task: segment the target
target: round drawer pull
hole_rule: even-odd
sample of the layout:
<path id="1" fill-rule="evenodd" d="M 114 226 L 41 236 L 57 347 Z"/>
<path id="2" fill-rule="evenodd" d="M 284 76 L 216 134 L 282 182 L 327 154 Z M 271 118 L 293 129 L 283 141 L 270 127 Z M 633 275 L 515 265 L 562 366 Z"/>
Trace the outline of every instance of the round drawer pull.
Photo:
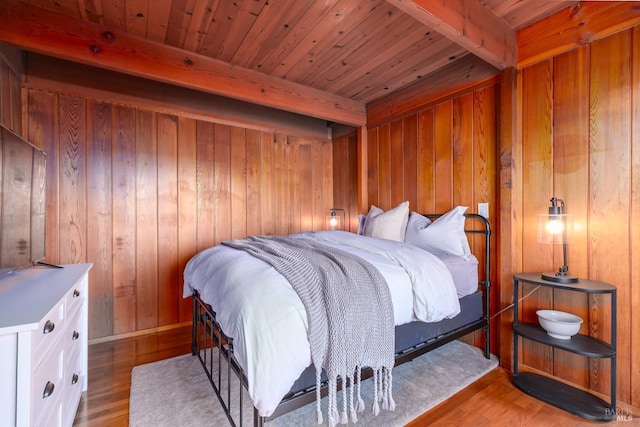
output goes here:
<path id="1" fill-rule="evenodd" d="M 76 340 L 78 339 L 80 334 L 79 333 L 79 332 L 74 330 L 74 331 L 72 335 L 72 340 Z"/>
<path id="2" fill-rule="evenodd" d="M 73 298 L 75 298 L 81 295 L 80 294 L 80 293 L 76 288 L 73 293 Z"/>
<path id="3" fill-rule="evenodd" d="M 75 372 L 72 377 L 71 383 L 72 385 L 77 383 L 79 378 L 79 377 Z"/>
<path id="4" fill-rule="evenodd" d="M 51 321 L 48 320 L 44 325 L 43 334 L 47 334 L 52 332 L 55 328 L 55 323 Z"/>
<path id="5" fill-rule="evenodd" d="M 55 385 L 51 382 L 49 380 L 45 386 L 43 393 L 43 399 L 48 397 L 51 396 L 54 391 Z"/>

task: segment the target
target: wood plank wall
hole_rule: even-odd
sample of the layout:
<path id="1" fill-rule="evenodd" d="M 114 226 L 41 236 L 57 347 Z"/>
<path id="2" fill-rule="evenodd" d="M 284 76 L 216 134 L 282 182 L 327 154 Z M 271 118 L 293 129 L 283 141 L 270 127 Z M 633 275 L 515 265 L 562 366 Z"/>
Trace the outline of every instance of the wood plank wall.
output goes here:
<path id="1" fill-rule="evenodd" d="M 21 90 L 24 71 L 23 70 L 22 56 L 19 50 L 5 45 L 0 45 L 0 122 L 7 127 L 18 134 L 22 135 L 22 99 Z"/>
<path id="2" fill-rule="evenodd" d="M 369 205 L 374 205 L 387 210 L 408 199 L 412 211 L 423 213 L 443 213 L 458 205 L 468 206 L 467 213 L 477 213 L 477 203 L 489 202 L 489 220 L 492 227 L 493 265 L 496 266 L 498 250 L 496 245 L 498 201 L 497 182 L 497 119 L 498 83 L 492 79 L 484 84 L 462 93 L 449 94 L 446 98 L 430 99 L 425 95 L 423 106 L 416 111 L 399 116 L 369 128 L 367 137 L 368 151 L 368 178 L 367 189 Z M 496 349 L 498 330 L 492 322 L 492 349 Z M 472 251 L 479 252 L 482 244 L 479 239 L 471 238 Z M 481 333 L 475 333 L 467 340 L 481 346 Z M 497 287 L 492 294 L 493 312 L 497 308 L 499 293 Z M 497 267 L 491 273 L 491 282 L 496 283 Z"/>
<path id="3" fill-rule="evenodd" d="M 562 264 L 562 248 L 536 243 L 536 214 L 545 212 L 552 196 L 564 199 L 568 213 L 574 214 L 576 229 L 573 243 L 568 246 L 568 264 L 573 274 L 614 284 L 618 290 L 617 331 L 617 391 L 619 400 L 636 406 L 640 405 L 640 346 L 637 340 L 640 318 L 637 310 L 640 304 L 640 168 L 640 27 L 635 27 L 526 67 L 521 72 L 519 119 L 522 123 L 522 165 L 521 188 L 513 189 L 521 194 L 523 215 L 519 230 L 523 244 L 517 254 L 525 271 L 552 271 Z M 610 375 L 608 360 L 589 359 L 527 342 L 522 348 L 524 364 L 608 395 Z M 535 309 L 554 308 L 575 313 L 586 319 L 580 331 L 609 342 L 611 335 L 608 325 L 612 309 L 607 298 L 540 289 L 524 302 L 523 318 L 536 323 Z"/>
<path id="4" fill-rule="evenodd" d="M 90 274 L 89 320 L 90 339 L 121 335 L 190 321 L 191 311 L 190 299 L 182 299 L 182 272 L 188 259 L 200 250 L 230 238 L 240 238 L 250 234 L 282 234 L 325 227 L 325 218 L 333 202 L 333 154 L 331 142 L 184 117 L 177 110 L 174 114 L 160 113 L 142 106 L 128 106 L 97 100 L 82 94 L 61 94 L 53 83 L 49 89 L 27 89 L 27 137 L 48 153 L 47 190 L 47 261 L 54 263 L 93 262 Z"/>
<path id="5" fill-rule="evenodd" d="M 357 233 L 359 225 L 358 218 L 359 213 L 357 200 L 358 188 L 358 181 L 357 168 L 359 145 L 357 132 L 354 130 L 345 134 L 335 135 L 333 139 L 333 149 L 334 157 L 333 161 L 334 179 L 334 207 L 346 210 L 345 211 L 346 224 L 344 230 Z"/>

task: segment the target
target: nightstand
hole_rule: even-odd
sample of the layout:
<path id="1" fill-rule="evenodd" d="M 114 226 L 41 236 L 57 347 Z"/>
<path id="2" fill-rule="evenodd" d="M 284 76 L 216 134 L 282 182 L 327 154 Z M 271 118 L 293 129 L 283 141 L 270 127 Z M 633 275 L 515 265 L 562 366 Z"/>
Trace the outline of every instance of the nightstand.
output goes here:
<path id="1" fill-rule="evenodd" d="M 587 419 L 599 421 L 610 421 L 616 419 L 616 287 L 610 284 L 593 280 L 583 279 L 576 283 L 562 283 L 543 280 L 540 273 L 520 273 L 513 276 L 514 319 L 513 326 L 513 382 L 520 390 L 545 402 Z M 611 313 L 610 325 L 612 342 L 608 343 L 593 337 L 581 334 L 574 335 L 571 339 L 565 340 L 551 337 L 536 323 L 520 323 L 518 305 L 520 287 L 522 283 L 591 294 L 606 294 L 610 295 Z M 599 397 L 550 377 L 530 372 L 518 372 L 518 337 L 530 340 L 590 358 L 609 358 L 611 362 L 610 402 L 605 401 Z"/>

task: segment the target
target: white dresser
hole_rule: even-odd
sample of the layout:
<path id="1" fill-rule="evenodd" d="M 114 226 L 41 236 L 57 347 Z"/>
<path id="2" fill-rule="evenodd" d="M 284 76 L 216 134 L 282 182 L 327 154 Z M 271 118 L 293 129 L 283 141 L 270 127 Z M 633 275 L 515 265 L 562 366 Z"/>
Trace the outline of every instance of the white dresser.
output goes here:
<path id="1" fill-rule="evenodd" d="M 91 264 L 71 264 L 59 269 L 35 267 L 15 271 L 10 275 L 0 280 L 0 427 L 38 427 L 72 426 L 82 392 L 87 389 L 87 328 L 88 274 Z"/>

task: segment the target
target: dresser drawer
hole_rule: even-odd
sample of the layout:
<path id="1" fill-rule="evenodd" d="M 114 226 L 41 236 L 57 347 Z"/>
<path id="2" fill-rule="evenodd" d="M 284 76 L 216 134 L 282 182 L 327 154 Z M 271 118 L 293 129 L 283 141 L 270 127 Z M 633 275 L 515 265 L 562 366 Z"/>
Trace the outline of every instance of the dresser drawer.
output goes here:
<path id="1" fill-rule="evenodd" d="M 82 317 L 79 311 L 74 318 L 69 322 L 69 326 L 66 332 L 63 341 L 65 364 L 65 384 L 71 384 L 71 380 L 74 373 L 78 375 L 84 374 L 82 371 L 82 360 L 81 356 L 83 347 L 82 342 L 82 336 L 85 332 L 82 328 Z"/>
<path id="2" fill-rule="evenodd" d="M 81 347 L 76 346 L 66 355 L 64 379 L 65 395 L 63 402 L 63 425 L 72 426 L 81 396 L 86 374 L 82 370 L 82 351 Z"/>
<path id="3" fill-rule="evenodd" d="M 74 348 L 81 348 L 83 340 L 83 334 L 86 333 L 83 328 L 81 312 L 77 311 L 73 317 L 68 319 L 67 323 L 68 325 L 65 331 L 64 330 L 63 345 L 67 353 Z"/>
<path id="4" fill-rule="evenodd" d="M 58 404 L 54 407 L 50 408 L 47 412 L 42 414 L 42 418 L 37 422 L 36 427 L 62 427 L 66 425 L 71 426 L 71 424 L 63 424 L 63 399 L 60 398 Z"/>
<path id="5" fill-rule="evenodd" d="M 64 354 L 61 342 L 60 345 L 50 349 L 47 355 L 39 366 L 35 370 L 33 374 L 31 386 L 31 420 L 38 420 L 43 417 L 48 418 L 48 414 L 53 408 L 57 406 L 61 396 L 64 392 Z"/>
<path id="6" fill-rule="evenodd" d="M 41 362 L 43 357 L 48 354 L 51 348 L 55 346 L 57 341 L 61 336 L 65 328 L 65 311 L 64 301 L 60 301 L 39 323 L 37 330 L 33 332 L 32 339 L 32 345 L 33 351 L 32 360 L 36 368 Z"/>
<path id="7" fill-rule="evenodd" d="M 66 314 L 68 319 L 77 313 L 80 310 L 86 298 L 84 286 L 84 281 L 80 281 L 68 292 L 65 298 Z"/>

